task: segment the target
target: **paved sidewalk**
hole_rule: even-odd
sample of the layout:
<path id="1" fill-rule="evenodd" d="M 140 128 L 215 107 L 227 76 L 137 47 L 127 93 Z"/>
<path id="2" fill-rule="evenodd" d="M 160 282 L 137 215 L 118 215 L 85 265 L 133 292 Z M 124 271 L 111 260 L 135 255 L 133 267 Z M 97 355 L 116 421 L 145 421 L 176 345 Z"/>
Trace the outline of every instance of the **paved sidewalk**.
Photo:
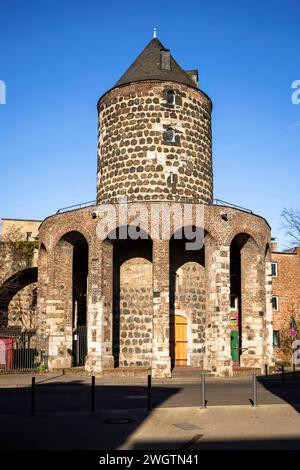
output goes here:
<path id="1" fill-rule="evenodd" d="M 300 418 L 298 412 L 288 405 L 262 405 L 254 409 L 249 406 L 213 407 L 204 410 L 197 408 L 159 408 L 150 413 L 139 410 L 125 410 L 105 411 L 92 415 L 88 413 L 56 413 L 32 416 L 20 415 L 0 415 L 0 449 L 120 449 L 127 450 L 138 449 L 149 450 L 153 449 L 174 450 L 221 449 L 300 449 Z"/>
<path id="2" fill-rule="evenodd" d="M 174 448 L 185 450 L 210 449 L 300 449 L 300 417 L 297 411 L 287 405 L 264 405 L 254 408 L 243 406 L 219 407 L 211 407 L 205 410 L 186 408 L 157 410 L 134 431 L 119 448 L 124 449 L 168 449 L 170 445 Z M 192 425 L 195 429 L 188 429 Z"/>

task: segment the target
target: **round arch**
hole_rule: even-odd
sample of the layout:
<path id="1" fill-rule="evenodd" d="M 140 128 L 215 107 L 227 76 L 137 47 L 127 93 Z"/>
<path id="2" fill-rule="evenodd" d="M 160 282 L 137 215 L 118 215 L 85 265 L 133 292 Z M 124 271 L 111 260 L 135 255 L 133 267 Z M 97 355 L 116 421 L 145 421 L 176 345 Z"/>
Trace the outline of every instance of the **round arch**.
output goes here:
<path id="1" fill-rule="evenodd" d="M 246 237 L 251 238 L 256 245 L 259 251 L 261 249 L 262 243 L 261 237 L 254 231 L 249 227 L 239 227 L 231 230 L 226 237 L 224 241 L 225 246 L 226 245 L 231 246 L 232 242 L 238 237 L 242 236 Z"/>
<path id="2" fill-rule="evenodd" d="M 30 267 L 17 272 L 5 281 L 0 288 L 0 326 L 7 326 L 8 318 L 8 311 L 9 305 L 12 300 L 17 293 L 29 285 L 37 282 L 38 275 L 38 271 L 37 267 Z"/>

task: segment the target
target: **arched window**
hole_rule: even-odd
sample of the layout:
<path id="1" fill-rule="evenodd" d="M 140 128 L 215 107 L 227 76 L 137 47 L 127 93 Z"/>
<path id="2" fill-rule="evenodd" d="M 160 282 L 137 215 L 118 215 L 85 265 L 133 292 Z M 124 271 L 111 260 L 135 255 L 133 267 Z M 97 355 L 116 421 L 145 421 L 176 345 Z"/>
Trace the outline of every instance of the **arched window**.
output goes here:
<path id="1" fill-rule="evenodd" d="M 174 105 L 175 103 L 175 93 L 171 90 L 167 92 L 167 104 L 170 105 Z"/>
<path id="2" fill-rule="evenodd" d="M 172 128 L 168 128 L 165 133 L 165 141 L 168 142 L 174 142 L 175 140 L 175 133 L 173 129 Z"/>

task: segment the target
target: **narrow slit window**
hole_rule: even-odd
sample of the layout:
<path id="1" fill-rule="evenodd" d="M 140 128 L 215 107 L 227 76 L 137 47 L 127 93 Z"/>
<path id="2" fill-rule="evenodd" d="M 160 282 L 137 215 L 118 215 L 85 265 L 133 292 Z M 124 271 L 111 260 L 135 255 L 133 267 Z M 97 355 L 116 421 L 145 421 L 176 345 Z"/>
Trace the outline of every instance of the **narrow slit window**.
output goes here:
<path id="1" fill-rule="evenodd" d="M 277 262 L 272 262 L 271 266 L 272 272 L 272 277 L 277 277 Z"/>
<path id="2" fill-rule="evenodd" d="M 279 347 L 280 345 L 280 335 L 278 330 L 273 330 L 273 346 L 275 347 Z"/>
<path id="3" fill-rule="evenodd" d="M 278 306 L 279 302 L 278 301 L 278 296 L 272 296 L 272 307 L 274 311 L 278 311 L 279 307 Z"/>
<path id="4" fill-rule="evenodd" d="M 168 128 L 165 133 L 165 141 L 168 142 L 174 142 L 175 140 L 175 133 L 173 129 L 172 128 Z"/>
<path id="5" fill-rule="evenodd" d="M 175 103 L 175 93 L 172 91 L 168 91 L 167 96 L 167 103 L 168 105 L 173 106 Z"/>

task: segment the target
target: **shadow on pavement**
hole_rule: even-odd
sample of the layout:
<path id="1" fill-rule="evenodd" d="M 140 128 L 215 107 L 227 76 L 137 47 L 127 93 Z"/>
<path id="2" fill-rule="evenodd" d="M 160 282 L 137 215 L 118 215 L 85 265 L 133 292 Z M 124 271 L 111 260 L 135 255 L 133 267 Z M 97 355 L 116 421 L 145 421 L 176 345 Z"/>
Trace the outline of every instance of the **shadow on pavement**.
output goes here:
<path id="1" fill-rule="evenodd" d="M 283 377 L 282 373 L 280 372 L 271 375 L 267 377 L 261 376 L 257 378 L 258 382 L 269 392 L 278 397 L 285 402 L 290 405 L 299 412 L 300 410 L 300 370 L 295 372 L 286 372 Z"/>
<path id="2" fill-rule="evenodd" d="M 116 449 L 136 430 L 151 413 L 148 409 L 147 386 L 119 385 L 114 386 L 102 385 L 95 387 L 95 413 L 91 413 L 92 398 L 91 385 L 80 380 L 73 380 L 69 382 L 44 383 L 36 386 L 35 415 L 31 417 L 31 387 L 0 389 L 0 449 Z M 151 406 L 153 410 L 179 391 L 179 387 L 160 388 L 156 384 Z"/>
<path id="3" fill-rule="evenodd" d="M 300 450 L 300 440 L 292 438 L 284 439 L 279 438 L 265 439 L 260 439 L 254 440 L 250 439 L 230 440 L 204 440 L 205 435 L 201 434 L 195 434 L 194 438 L 193 438 L 188 441 L 170 441 L 166 443 L 151 441 L 146 441 L 135 444 L 132 450 L 173 450 L 182 451 L 213 450 L 294 450 Z"/>

